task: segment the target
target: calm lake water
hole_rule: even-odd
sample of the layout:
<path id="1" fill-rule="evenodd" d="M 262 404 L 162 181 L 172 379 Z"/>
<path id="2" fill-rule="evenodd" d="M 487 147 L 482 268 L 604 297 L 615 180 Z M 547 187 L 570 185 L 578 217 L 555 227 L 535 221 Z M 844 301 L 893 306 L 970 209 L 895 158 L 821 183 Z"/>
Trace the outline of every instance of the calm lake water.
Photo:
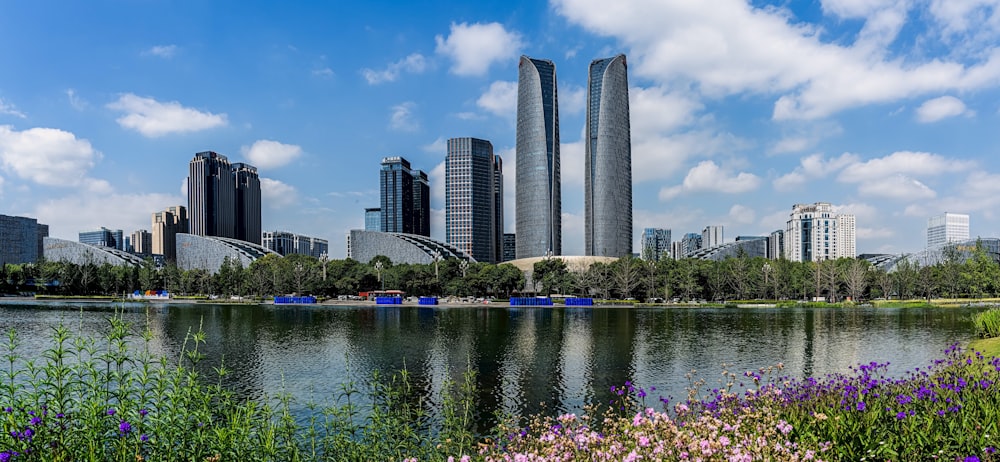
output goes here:
<path id="1" fill-rule="evenodd" d="M 543 308 L 376 306 L 239 306 L 200 304 L 118 305 L 125 319 L 139 328 L 148 324 L 155 335 L 155 349 L 176 359 L 186 335 L 202 326 L 209 337 L 205 349 L 212 367 L 222 360 L 231 372 L 225 384 L 245 396 L 257 398 L 288 391 L 300 402 L 294 411 L 305 414 L 305 402 L 331 403 L 347 382 L 363 383 L 374 371 L 391 372 L 406 368 L 417 386 L 433 403 L 447 379 L 459 380 L 468 367 L 477 373 L 480 425 L 488 427 L 496 410 L 521 415 L 545 408 L 547 413 L 578 411 L 586 404 L 608 402 L 610 387 L 630 380 L 640 386 L 658 388 L 651 396 L 685 397 L 689 371 L 707 380 L 706 387 L 717 386 L 725 363 L 735 373 L 784 363 L 783 374 L 800 377 L 848 371 L 849 367 L 872 361 L 889 362 L 894 375 L 928 364 L 953 342 L 967 343 L 972 337 L 970 316 L 976 309 L 650 308 Z M 53 326 L 61 323 L 75 331 L 96 335 L 105 333 L 116 306 L 66 303 L 33 304 L 0 302 L 0 330 L 16 329 L 28 355 L 48 346 Z"/>

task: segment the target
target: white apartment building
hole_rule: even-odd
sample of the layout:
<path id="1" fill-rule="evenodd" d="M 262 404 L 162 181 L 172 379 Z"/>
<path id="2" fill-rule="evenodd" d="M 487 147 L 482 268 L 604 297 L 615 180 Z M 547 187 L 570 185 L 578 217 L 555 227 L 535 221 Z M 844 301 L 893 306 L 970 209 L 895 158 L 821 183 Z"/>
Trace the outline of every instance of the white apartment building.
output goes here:
<path id="1" fill-rule="evenodd" d="M 702 239 L 701 248 L 708 249 L 724 244 L 724 239 L 723 226 L 719 225 L 711 225 L 705 227 L 702 232 Z"/>
<path id="2" fill-rule="evenodd" d="M 854 258 L 856 254 L 856 223 L 854 215 L 836 213 L 830 203 L 820 202 L 813 204 L 794 204 L 784 235 L 785 249 L 785 257 L 792 261 L 818 261 L 841 258 Z"/>
<path id="3" fill-rule="evenodd" d="M 927 231 L 927 248 L 931 249 L 943 246 L 950 242 L 961 242 L 970 240 L 969 224 L 970 220 L 969 215 L 965 214 L 949 213 L 947 212 L 941 215 L 932 217 L 928 220 Z"/>

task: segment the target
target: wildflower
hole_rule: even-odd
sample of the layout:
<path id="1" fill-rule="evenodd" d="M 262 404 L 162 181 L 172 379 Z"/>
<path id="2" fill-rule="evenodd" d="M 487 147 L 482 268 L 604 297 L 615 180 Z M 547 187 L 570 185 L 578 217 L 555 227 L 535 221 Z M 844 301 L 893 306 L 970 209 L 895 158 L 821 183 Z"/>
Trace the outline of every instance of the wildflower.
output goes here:
<path id="1" fill-rule="evenodd" d="M 145 442 L 146 442 L 149 440 L 149 436 L 146 434 L 142 434 L 140 437 L 140 441 Z"/>
<path id="2" fill-rule="evenodd" d="M 865 403 L 863 401 L 859 401 L 856 405 L 856 410 L 859 411 L 864 411 L 866 407 Z"/>
<path id="3" fill-rule="evenodd" d="M 111 416 L 115 415 L 116 411 L 114 408 L 111 408 L 107 410 L 107 415 Z"/>
<path id="4" fill-rule="evenodd" d="M 124 420 L 123 419 L 120 423 L 119 427 L 119 431 L 121 435 L 126 435 L 132 431 L 132 427 L 130 423 Z"/>
<path id="5" fill-rule="evenodd" d="M 145 417 L 148 413 L 148 410 L 144 409 L 141 409 L 139 412 L 141 416 Z"/>
<path id="6" fill-rule="evenodd" d="M 29 425 L 34 426 L 36 426 L 40 424 L 42 420 L 38 417 L 33 417 L 30 421 Z"/>
<path id="7" fill-rule="evenodd" d="M 971 455 L 973 456 L 969 456 L 964 459 L 964 462 L 980 462 L 980 460 L 977 456 Z"/>
<path id="8" fill-rule="evenodd" d="M 898 420 L 902 420 L 906 418 L 907 414 L 906 412 L 902 411 L 897 413 L 896 417 Z"/>

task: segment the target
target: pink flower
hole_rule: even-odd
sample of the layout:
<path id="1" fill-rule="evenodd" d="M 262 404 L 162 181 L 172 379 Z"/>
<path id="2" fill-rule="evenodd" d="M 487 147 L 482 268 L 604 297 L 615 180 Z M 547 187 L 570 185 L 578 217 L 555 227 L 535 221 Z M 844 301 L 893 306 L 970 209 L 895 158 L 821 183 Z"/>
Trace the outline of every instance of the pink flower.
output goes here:
<path id="1" fill-rule="evenodd" d="M 642 447 L 648 447 L 650 443 L 650 441 L 648 437 L 644 436 L 640 436 L 638 444 Z"/>

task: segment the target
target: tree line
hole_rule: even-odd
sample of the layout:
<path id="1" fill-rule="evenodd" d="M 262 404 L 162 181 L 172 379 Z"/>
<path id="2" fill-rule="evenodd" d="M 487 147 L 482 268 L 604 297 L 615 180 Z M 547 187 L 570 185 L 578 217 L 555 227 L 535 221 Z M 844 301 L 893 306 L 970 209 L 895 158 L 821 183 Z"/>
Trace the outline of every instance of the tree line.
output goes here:
<path id="1" fill-rule="evenodd" d="M 32 293 L 59 295 L 118 295 L 147 290 L 165 290 L 176 295 L 205 295 L 266 297 L 283 294 L 309 294 L 328 297 L 351 295 L 382 288 L 403 290 L 409 295 L 439 295 L 507 297 L 524 287 L 524 274 L 511 264 L 462 263 L 456 259 L 446 259 L 434 264 L 394 264 L 386 257 L 380 256 L 365 264 L 351 259 L 330 260 L 295 254 L 286 256 L 268 254 L 245 267 L 236 259 L 225 259 L 219 271 L 213 274 L 201 269 L 181 270 L 172 261 L 159 268 L 150 258 L 139 266 L 122 266 L 92 263 L 79 264 L 63 261 L 44 261 L 33 264 L 9 264 L 0 266 L 0 293 Z"/>
<path id="2" fill-rule="evenodd" d="M 136 267 L 44 261 L 36 264 L 5 265 L 0 268 L 0 293 L 30 292 L 69 295 L 110 295 L 149 290 L 166 290 L 177 295 L 266 296 L 282 294 L 309 294 L 330 297 L 380 289 L 396 289 L 412 295 L 508 297 L 526 292 L 544 295 L 560 294 L 611 299 L 661 300 L 665 301 L 786 300 L 822 299 L 835 302 L 843 300 L 984 297 L 1000 294 L 1000 265 L 979 245 L 966 258 L 954 249 L 946 250 L 940 263 L 922 266 L 904 259 L 890 272 L 862 260 L 849 258 L 816 262 L 796 262 L 741 256 L 715 261 L 692 259 L 649 261 L 627 256 L 610 263 L 595 263 L 585 268 L 572 268 L 559 258 L 543 259 L 535 264 L 525 292 L 525 275 L 512 264 L 469 263 L 449 258 L 430 264 L 395 264 L 382 255 L 364 263 L 353 260 L 326 260 L 304 255 L 267 255 L 244 268 L 238 260 L 226 260 L 216 274 L 199 269 L 181 270 L 171 263 L 159 268 L 150 260 Z"/>

